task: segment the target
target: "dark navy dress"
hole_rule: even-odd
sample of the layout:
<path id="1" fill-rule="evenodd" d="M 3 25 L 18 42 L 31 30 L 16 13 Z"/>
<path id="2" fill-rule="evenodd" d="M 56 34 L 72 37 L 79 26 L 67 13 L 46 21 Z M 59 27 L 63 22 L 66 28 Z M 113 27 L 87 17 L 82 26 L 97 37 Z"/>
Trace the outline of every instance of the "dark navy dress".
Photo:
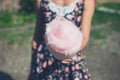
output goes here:
<path id="1" fill-rule="evenodd" d="M 76 59 L 71 61 L 72 62 L 65 64 L 67 63 L 62 63 L 62 61 L 61 60 L 57 60 L 49 51 L 47 47 L 43 36 L 44 36 L 45 30 L 45 24 L 48 23 L 54 19 L 59 12 L 58 13 L 53 10 L 52 11 L 52 6 L 50 6 L 50 3 L 55 5 L 55 4 L 50 2 L 50 0 L 41 0 L 41 5 L 39 10 L 38 11 L 37 24 L 35 29 L 35 33 L 33 38 L 37 43 L 37 49 L 32 48 L 31 66 L 29 78 L 29 80 L 91 80 L 91 75 L 88 68 L 84 57 L 82 53 L 83 52 L 80 52 L 76 53 Z M 65 15 L 62 16 L 69 20 L 73 22 L 77 27 L 80 27 L 81 23 L 81 17 L 83 12 L 84 2 L 83 0 L 75 0 L 78 2 L 74 3 L 74 8 L 71 12 L 67 13 L 65 11 Z M 58 7 L 60 7 L 59 5 Z M 72 7 L 72 4 L 71 5 Z"/>

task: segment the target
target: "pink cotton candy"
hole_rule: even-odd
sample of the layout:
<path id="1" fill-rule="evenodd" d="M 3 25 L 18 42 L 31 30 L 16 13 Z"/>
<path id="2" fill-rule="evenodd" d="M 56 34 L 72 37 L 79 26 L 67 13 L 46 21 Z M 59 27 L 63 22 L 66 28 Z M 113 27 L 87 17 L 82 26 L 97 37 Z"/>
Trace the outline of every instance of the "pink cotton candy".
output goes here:
<path id="1" fill-rule="evenodd" d="M 83 35 L 79 28 L 70 21 L 66 19 L 63 17 L 57 15 L 55 19 L 49 23 L 47 24 L 46 29 L 45 36 L 45 40 L 47 44 L 47 46 L 50 51 L 56 58 L 61 60 L 62 59 L 69 58 L 75 55 L 80 49 L 82 43 Z"/>

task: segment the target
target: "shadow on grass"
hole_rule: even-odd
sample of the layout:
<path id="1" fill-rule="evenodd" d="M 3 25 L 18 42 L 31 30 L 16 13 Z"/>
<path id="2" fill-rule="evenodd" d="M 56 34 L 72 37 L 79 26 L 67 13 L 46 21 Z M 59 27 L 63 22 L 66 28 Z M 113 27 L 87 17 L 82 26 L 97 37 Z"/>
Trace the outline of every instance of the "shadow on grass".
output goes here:
<path id="1" fill-rule="evenodd" d="M 0 80 L 14 80 L 10 75 L 4 72 L 0 71 Z"/>

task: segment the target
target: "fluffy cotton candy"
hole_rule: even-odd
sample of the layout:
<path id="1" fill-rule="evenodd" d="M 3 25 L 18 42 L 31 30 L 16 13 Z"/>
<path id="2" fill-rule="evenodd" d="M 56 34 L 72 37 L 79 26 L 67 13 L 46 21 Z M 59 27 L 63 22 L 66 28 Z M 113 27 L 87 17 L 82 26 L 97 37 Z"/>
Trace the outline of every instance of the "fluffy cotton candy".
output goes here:
<path id="1" fill-rule="evenodd" d="M 82 33 L 77 26 L 75 26 L 72 22 L 68 20 L 63 17 L 59 16 L 55 16 L 57 17 L 52 21 L 46 25 L 45 40 L 46 43 L 49 50 L 56 58 L 61 60 L 62 59 L 69 58 L 75 55 L 80 49 L 82 43 L 83 35 Z"/>

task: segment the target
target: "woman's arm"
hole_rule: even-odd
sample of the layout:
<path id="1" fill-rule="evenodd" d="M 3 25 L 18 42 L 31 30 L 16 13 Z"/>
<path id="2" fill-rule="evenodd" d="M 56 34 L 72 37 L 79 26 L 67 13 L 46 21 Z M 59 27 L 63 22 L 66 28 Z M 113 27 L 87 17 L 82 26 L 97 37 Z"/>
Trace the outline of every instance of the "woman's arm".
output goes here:
<path id="1" fill-rule="evenodd" d="M 32 44 L 32 48 L 36 49 L 37 48 L 37 44 L 38 46 L 41 42 L 43 38 L 42 34 L 43 36 L 43 18 L 42 11 L 40 7 L 41 0 L 36 0 L 36 23 L 33 37 Z"/>
<path id="2" fill-rule="evenodd" d="M 80 29 L 82 32 L 84 36 L 82 45 L 80 49 L 81 50 L 83 50 L 86 46 L 89 40 L 91 27 L 91 23 L 94 12 L 95 6 L 95 0 L 85 0 L 84 7 L 84 9 L 82 17 L 82 21 Z"/>
<path id="3" fill-rule="evenodd" d="M 83 50 L 86 46 L 89 40 L 89 38 L 91 26 L 92 17 L 94 12 L 95 6 L 95 0 L 85 0 L 84 9 L 83 13 L 81 26 L 80 29 L 83 33 L 84 37 L 82 45 L 80 49 L 81 50 Z M 72 59 L 65 59 L 61 62 L 65 63 L 69 63 L 71 60 Z"/>

